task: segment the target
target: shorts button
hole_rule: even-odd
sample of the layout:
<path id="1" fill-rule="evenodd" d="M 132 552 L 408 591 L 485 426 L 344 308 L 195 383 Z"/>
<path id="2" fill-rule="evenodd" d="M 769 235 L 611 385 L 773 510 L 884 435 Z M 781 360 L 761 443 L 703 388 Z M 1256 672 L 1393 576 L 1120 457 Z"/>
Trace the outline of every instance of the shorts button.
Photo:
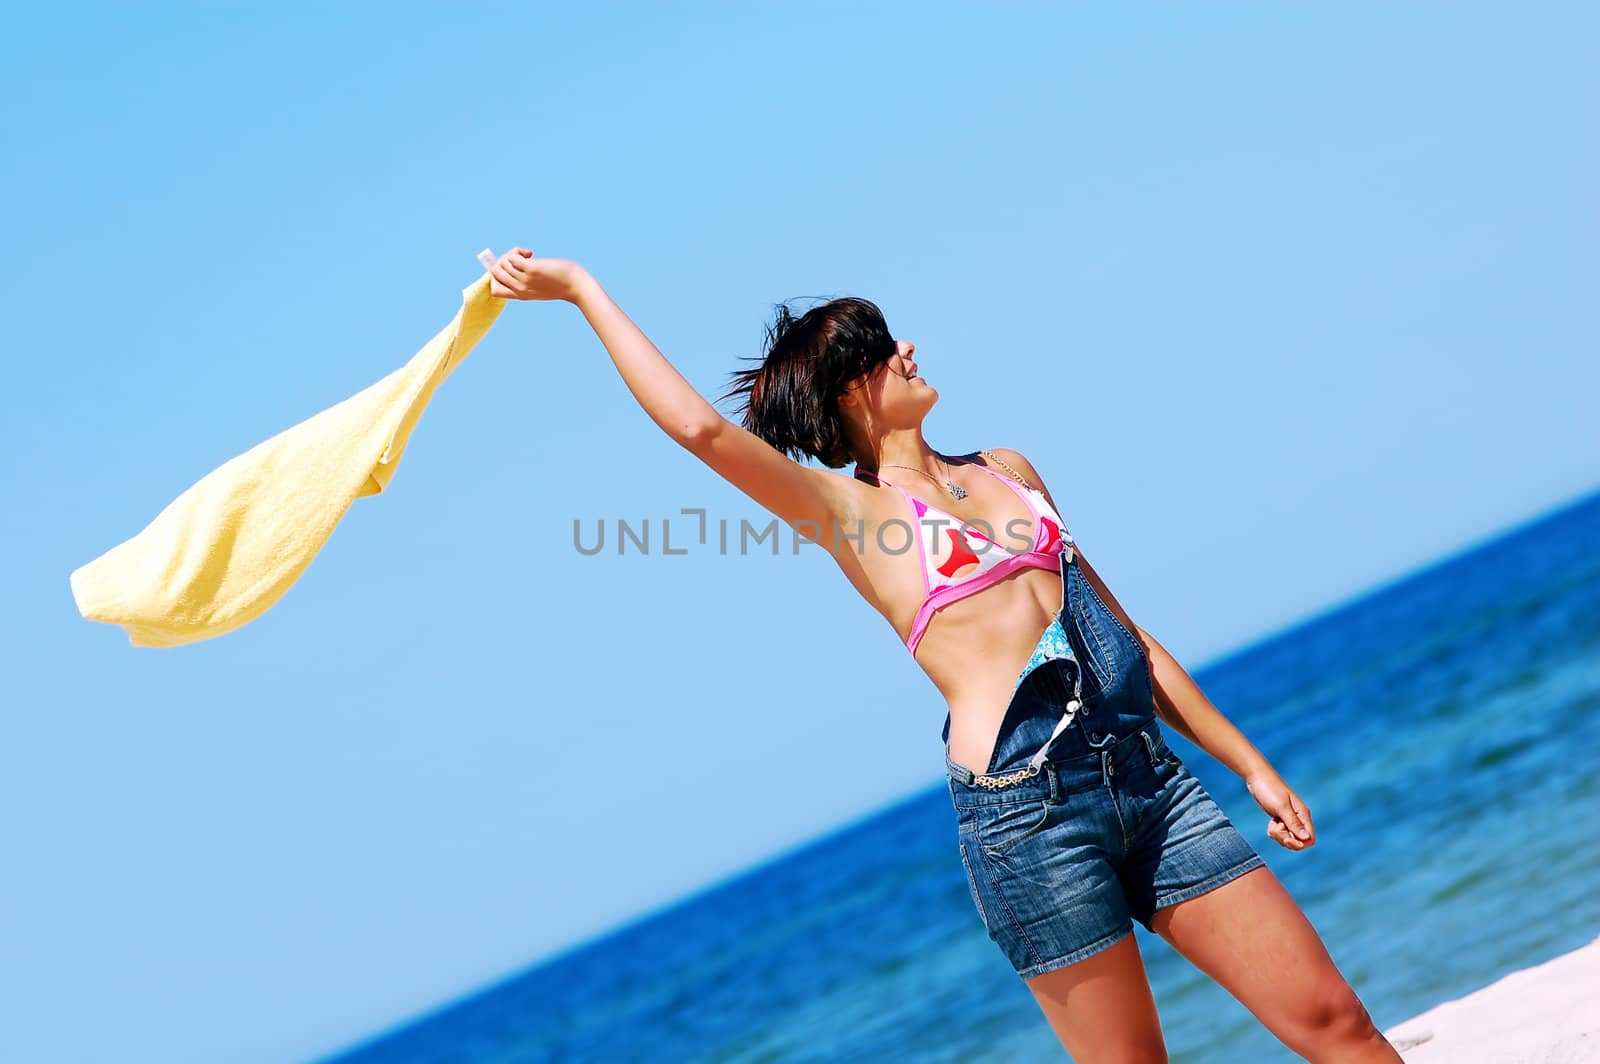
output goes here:
<path id="1" fill-rule="evenodd" d="M 1098 731 L 1093 731 L 1091 734 L 1091 738 L 1096 742 L 1100 742 L 1106 737 L 1106 733 Z"/>

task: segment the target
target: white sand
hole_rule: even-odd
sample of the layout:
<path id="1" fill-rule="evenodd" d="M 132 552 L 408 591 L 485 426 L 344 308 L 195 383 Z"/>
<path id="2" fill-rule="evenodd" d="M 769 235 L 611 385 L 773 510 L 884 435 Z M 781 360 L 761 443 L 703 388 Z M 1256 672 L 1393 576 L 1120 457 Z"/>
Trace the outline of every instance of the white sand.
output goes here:
<path id="1" fill-rule="evenodd" d="M 1518 970 L 1464 997 L 1442 1003 L 1384 1032 L 1409 1064 L 1576 1064 L 1600 1061 L 1600 940 L 1599 936 L 1585 946 L 1528 969 Z"/>

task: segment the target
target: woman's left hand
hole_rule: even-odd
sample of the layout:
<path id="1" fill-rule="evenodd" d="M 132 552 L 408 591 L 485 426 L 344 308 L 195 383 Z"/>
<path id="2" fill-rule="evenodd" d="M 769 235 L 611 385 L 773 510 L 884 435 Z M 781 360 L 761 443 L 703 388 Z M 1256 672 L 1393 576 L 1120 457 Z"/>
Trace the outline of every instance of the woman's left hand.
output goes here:
<path id="1" fill-rule="evenodd" d="M 1261 808 L 1269 815 L 1268 836 L 1286 848 L 1298 851 L 1313 845 L 1315 841 L 1315 831 L 1309 808 L 1285 783 L 1275 771 L 1267 769 L 1245 777 L 1246 787 Z"/>

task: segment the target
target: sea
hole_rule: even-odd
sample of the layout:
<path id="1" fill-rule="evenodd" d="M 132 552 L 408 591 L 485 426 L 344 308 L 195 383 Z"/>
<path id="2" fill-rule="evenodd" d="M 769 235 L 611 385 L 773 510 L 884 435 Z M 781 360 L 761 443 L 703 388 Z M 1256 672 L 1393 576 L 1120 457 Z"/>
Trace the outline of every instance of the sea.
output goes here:
<path id="1" fill-rule="evenodd" d="M 1600 492 L 1246 647 L 1193 673 L 1208 697 L 1246 733 L 1311 807 L 1319 835 L 1314 848 L 1294 854 L 1265 838 L 1265 818 L 1235 775 L 1168 728 L 1169 742 L 1295 897 L 1380 1028 L 1585 944 L 1600 934 Z M 325 1058 L 326 1064 L 516 1064 L 551 1061 L 1053 1061 L 1069 1059 L 1025 986 L 986 935 L 964 881 L 948 792 L 941 777 L 926 789 L 764 865 Z M 1239 1003 L 1157 936 L 1136 927 L 1173 1063 L 1298 1061 Z"/>

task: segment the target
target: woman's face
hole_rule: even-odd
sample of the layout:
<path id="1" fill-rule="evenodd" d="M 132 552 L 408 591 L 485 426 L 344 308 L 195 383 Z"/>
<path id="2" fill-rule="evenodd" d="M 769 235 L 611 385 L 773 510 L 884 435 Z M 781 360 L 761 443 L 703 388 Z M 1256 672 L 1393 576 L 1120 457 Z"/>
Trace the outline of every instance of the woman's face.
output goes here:
<path id="1" fill-rule="evenodd" d="M 915 356 L 915 344 L 900 339 L 896 344 L 896 352 L 856 383 L 846 392 L 847 400 L 852 396 L 871 424 L 885 429 L 918 425 L 938 398 L 938 392 L 922 378 Z"/>

